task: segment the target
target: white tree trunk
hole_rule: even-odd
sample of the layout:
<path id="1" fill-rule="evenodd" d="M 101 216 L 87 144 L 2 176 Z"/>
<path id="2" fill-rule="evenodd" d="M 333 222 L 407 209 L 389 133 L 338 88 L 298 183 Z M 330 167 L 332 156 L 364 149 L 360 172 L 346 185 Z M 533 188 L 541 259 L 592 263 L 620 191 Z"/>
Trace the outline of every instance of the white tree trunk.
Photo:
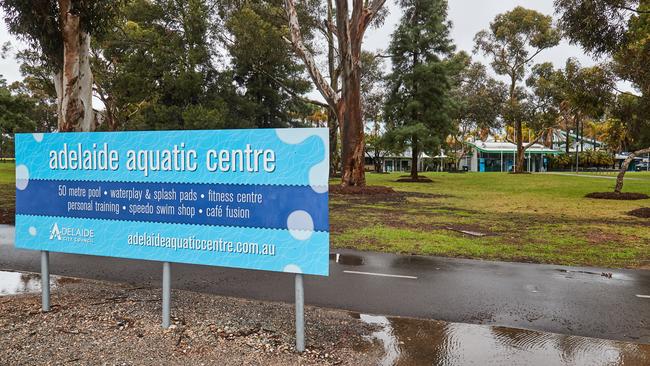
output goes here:
<path id="1" fill-rule="evenodd" d="M 84 108 L 84 116 L 81 122 L 81 131 L 94 131 L 96 128 L 96 121 L 94 112 L 92 99 L 93 97 L 93 77 L 90 64 L 90 35 L 84 32 L 80 33 L 80 56 L 79 60 L 80 84 L 80 94 L 79 96 Z"/>
<path id="2" fill-rule="evenodd" d="M 59 131 L 63 132 L 76 131 L 93 131 L 95 127 L 95 119 L 92 104 L 92 92 L 93 78 L 90 68 L 90 36 L 81 30 L 79 15 L 72 11 L 72 2 L 68 0 L 59 0 L 63 45 L 63 68 L 60 78 L 55 76 L 55 84 L 60 83 L 56 88 L 59 115 L 58 122 Z"/>

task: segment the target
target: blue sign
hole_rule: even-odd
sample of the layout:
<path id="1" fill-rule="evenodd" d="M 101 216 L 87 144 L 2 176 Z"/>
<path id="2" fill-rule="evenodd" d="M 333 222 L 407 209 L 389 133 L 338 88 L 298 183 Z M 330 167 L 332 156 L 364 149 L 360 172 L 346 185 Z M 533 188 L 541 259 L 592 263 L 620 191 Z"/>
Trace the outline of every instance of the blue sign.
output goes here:
<path id="1" fill-rule="evenodd" d="M 319 275 L 327 275 L 329 262 L 328 182 L 329 160 L 328 130 L 323 128 L 303 129 L 267 129 L 245 130 L 16 134 L 16 248 L 219 266 Z"/>

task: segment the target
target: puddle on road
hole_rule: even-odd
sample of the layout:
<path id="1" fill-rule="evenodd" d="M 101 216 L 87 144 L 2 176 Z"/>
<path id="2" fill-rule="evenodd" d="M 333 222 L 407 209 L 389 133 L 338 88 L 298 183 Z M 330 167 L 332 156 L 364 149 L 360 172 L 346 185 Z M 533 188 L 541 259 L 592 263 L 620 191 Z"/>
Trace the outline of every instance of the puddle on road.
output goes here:
<path id="1" fill-rule="evenodd" d="M 0 271 L 0 296 L 14 295 L 24 293 L 41 292 L 41 275 L 34 273 L 15 272 L 7 271 Z M 50 276 L 50 288 L 56 288 L 58 280 L 55 276 Z"/>
<path id="2" fill-rule="evenodd" d="M 348 254 L 334 253 L 330 253 L 329 259 L 337 263 L 344 265 L 351 265 L 355 266 L 362 265 L 364 262 L 363 257 L 356 255 Z"/>
<path id="3" fill-rule="evenodd" d="M 620 280 L 635 280 L 635 278 L 620 272 L 597 272 L 582 270 L 555 269 L 555 271 L 561 273 L 564 278 L 572 279 L 575 278 L 588 278 L 593 279 L 597 278 L 607 280 L 611 279 Z"/>
<path id="4" fill-rule="evenodd" d="M 565 335 L 501 327 L 453 323 L 403 318 L 391 318 L 361 314 L 357 315 L 364 322 L 377 326 L 378 330 L 371 335 L 384 346 L 384 355 L 379 365 L 384 366 L 396 365 L 400 366 L 431 365 L 619 365 L 650 365 L 650 345 L 644 345 Z"/>

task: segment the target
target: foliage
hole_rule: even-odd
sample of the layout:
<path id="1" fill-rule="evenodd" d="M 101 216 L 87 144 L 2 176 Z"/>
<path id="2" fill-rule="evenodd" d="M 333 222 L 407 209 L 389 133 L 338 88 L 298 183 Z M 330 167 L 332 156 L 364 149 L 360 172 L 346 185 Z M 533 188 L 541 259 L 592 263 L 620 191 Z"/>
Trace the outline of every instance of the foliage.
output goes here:
<path id="1" fill-rule="evenodd" d="M 627 94 L 619 94 L 616 98 L 610 111 L 610 117 L 606 134 L 607 145 L 614 151 L 633 151 L 650 145 L 650 122 L 643 110 L 649 107 L 643 103 L 643 99 Z"/>
<path id="2" fill-rule="evenodd" d="M 243 92 L 242 96 L 251 108 L 249 114 L 257 127 L 287 127 L 294 122 L 292 115 L 308 115 L 311 109 L 300 96 L 310 91 L 311 83 L 305 78 L 303 65 L 299 63 L 286 40 L 289 36 L 286 21 L 283 17 L 282 1 L 263 2 L 259 1 L 236 1 L 224 10 L 225 28 L 229 35 L 220 38 L 227 38 L 226 43 L 231 59 L 234 80 Z M 311 39 L 311 32 L 308 26 L 314 23 L 309 14 L 315 10 L 306 7 L 315 5 L 308 2 L 301 9 L 301 23 L 305 29 L 303 33 L 307 39 Z"/>
<path id="3" fill-rule="evenodd" d="M 646 131 L 650 130 L 650 73 L 647 66 L 650 62 L 650 5 L 647 0 L 555 0 L 556 11 L 560 14 L 560 23 L 566 35 L 572 42 L 581 44 L 587 51 L 599 56 L 608 55 L 614 59 L 613 68 L 618 76 L 633 83 L 641 95 L 635 97 L 640 100 L 634 103 L 634 118 L 621 119 L 621 123 L 630 123 L 627 130 Z M 639 136 L 635 136 L 639 147 L 650 145 L 650 132 L 645 132 Z M 625 102 L 629 107 L 631 103 Z"/>
<path id="4" fill-rule="evenodd" d="M 578 153 L 578 159 L 581 169 L 588 168 L 611 168 L 614 164 L 614 159 L 612 154 L 603 150 L 588 150 Z M 575 166 L 575 153 L 563 154 L 553 155 L 549 157 L 549 168 L 552 170 L 568 170 Z"/>
<path id="5" fill-rule="evenodd" d="M 10 91 L 4 79 L 0 78 L 0 157 L 12 156 L 11 152 L 13 149 L 13 134 L 19 132 L 31 132 L 35 130 L 36 124 L 33 118 L 37 117 L 37 106 L 35 101 L 28 96 L 23 94 L 15 94 Z"/>
<path id="6" fill-rule="evenodd" d="M 490 25 L 490 29 L 481 31 L 475 36 L 475 51 L 480 51 L 491 59 L 491 65 L 497 74 L 510 76 L 512 83 L 524 79 L 527 67 L 534 57 L 543 50 L 558 45 L 560 38 L 560 32 L 552 26 L 552 18 L 535 11 L 518 6 L 508 12 L 497 15 Z"/>
<path id="7" fill-rule="evenodd" d="M 501 127 L 501 114 L 504 103 L 507 98 L 507 89 L 504 83 L 496 80 L 488 75 L 486 68 L 483 64 L 476 62 L 472 62 L 457 75 L 459 79 L 453 91 L 453 96 L 455 103 L 454 118 L 457 122 L 456 129 L 459 133 L 462 130 L 494 130 Z"/>
<path id="8" fill-rule="evenodd" d="M 458 65 L 463 65 L 462 70 L 456 74 L 452 95 L 454 106 L 452 117 L 454 122 L 452 135 L 452 140 L 447 143 L 455 148 L 456 152 L 452 153 L 458 162 L 466 153 L 466 141 L 471 135 L 481 138 L 491 132 L 496 131 L 502 127 L 502 110 L 507 97 L 507 89 L 505 84 L 489 76 L 485 66 L 477 62 L 472 62 L 468 56 L 461 52 L 454 57 L 458 60 Z"/>
<path id="9" fill-rule="evenodd" d="M 552 127 L 556 125 L 557 118 L 561 116 L 564 120 L 566 129 L 569 128 L 569 116 L 575 124 L 581 124 L 585 118 L 598 119 L 604 116 L 613 99 L 612 90 L 614 86 L 614 79 L 610 72 L 605 68 L 598 66 L 584 68 L 574 59 L 570 58 L 566 62 L 565 69 L 554 69 L 552 63 L 545 63 L 534 66 L 531 75 L 527 80 L 527 84 L 533 91 L 533 101 L 535 105 L 535 111 L 540 111 L 538 119 L 533 117 L 533 121 L 537 120 L 537 128 Z"/>
<path id="10" fill-rule="evenodd" d="M 185 2 L 133 0 L 124 8 L 119 23 L 119 29 L 102 42 L 94 45 L 97 92 L 104 103 L 109 121 L 104 128 L 119 129 L 198 129 L 246 126 L 246 116 L 232 124 L 228 117 L 229 111 L 242 105 L 232 85 L 232 74 L 218 72 L 212 60 L 218 57 L 212 46 L 215 41 L 214 32 L 210 24 L 210 5 L 207 1 L 195 0 Z M 112 119 L 115 127 L 109 127 Z"/>

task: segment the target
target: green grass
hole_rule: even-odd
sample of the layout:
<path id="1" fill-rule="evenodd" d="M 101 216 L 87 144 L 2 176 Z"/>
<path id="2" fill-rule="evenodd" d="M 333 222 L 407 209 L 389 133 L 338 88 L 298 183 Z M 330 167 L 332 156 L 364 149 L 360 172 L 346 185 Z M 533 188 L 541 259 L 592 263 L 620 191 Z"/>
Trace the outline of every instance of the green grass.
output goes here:
<path id="1" fill-rule="evenodd" d="M 626 212 L 641 207 L 650 207 L 650 200 L 634 201 L 617 201 L 588 199 L 583 196 L 589 192 L 613 190 L 615 181 L 611 179 L 539 174 L 527 175 L 514 175 L 502 173 L 468 173 L 464 174 L 424 173 L 434 183 L 399 183 L 394 181 L 402 174 L 367 174 L 368 184 L 388 186 L 406 193 L 406 201 L 396 201 L 389 199 L 372 199 L 334 195 L 330 195 L 331 243 L 333 248 L 351 248 L 374 251 L 527 262 L 614 267 L 650 268 L 650 220 L 631 217 Z M 12 222 L 15 200 L 14 163 L 0 162 L 0 223 Z M 626 180 L 624 191 L 650 194 L 650 174 L 642 172 L 625 175 L 635 180 Z M 490 235 L 482 237 L 472 237 L 450 229 L 462 229 L 482 232 Z"/>
<path id="2" fill-rule="evenodd" d="M 617 201 L 588 199 L 583 196 L 589 192 L 613 190 L 615 180 L 609 179 L 539 174 L 527 175 L 514 175 L 502 173 L 469 173 L 463 174 L 425 173 L 434 183 L 399 183 L 395 181 L 400 174 L 367 174 L 368 184 L 388 186 L 407 193 L 407 202 L 361 201 L 343 196 L 331 196 L 331 238 L 333 247 L 390 252 L 528 262 L 615 267 L 650 268 L 650 220 L 631 217 L 626 213 L 638 207 L 650 207 L 650 200 L 634 201 Z M 628 174 L 633 180 L 626 180 L 624 191 L 650 194 L 650 174 L 643 172 Z M 482 232 L 490 235 L 482 237 L 472 237 L 449 229 L 462 229 Z"/>

